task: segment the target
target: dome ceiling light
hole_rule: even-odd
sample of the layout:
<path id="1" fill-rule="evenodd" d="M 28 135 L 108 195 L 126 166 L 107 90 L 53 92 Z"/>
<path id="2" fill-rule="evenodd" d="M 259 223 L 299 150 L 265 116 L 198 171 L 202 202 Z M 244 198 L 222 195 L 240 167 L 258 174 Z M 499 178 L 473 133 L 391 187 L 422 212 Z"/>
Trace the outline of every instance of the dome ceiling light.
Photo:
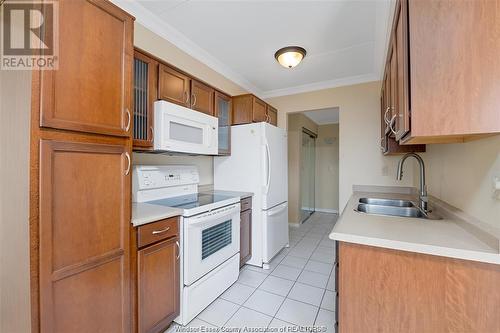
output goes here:
<path id="1" fill-rule="evenodd" d="M 304 48 L 297 46 L 290 46 L 279 49 L 275 54 L 275 58 L 281 66 L 288 68 L 292 68 L 298 65 L 303 59 L 306 55 L 306 51 Z"/>

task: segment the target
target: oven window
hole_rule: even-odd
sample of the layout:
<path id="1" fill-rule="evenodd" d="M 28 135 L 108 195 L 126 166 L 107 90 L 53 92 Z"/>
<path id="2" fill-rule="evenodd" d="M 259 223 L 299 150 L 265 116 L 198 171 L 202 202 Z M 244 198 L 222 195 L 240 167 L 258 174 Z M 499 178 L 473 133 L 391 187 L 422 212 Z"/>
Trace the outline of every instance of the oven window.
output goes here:
<path id="1" fill-rule="evenodd" d="M 233 221 L 229 220 L 209 228 L 202 231 L 202 260 L 208 257 L 214 253 L 228 245 L 232 243 L 232 222 Z"/>
<path id="2" fill-rule="evenodd" d="M 190 126 L 172 121 L 170 123 L 170 139 L 173 140 L 198 144 L 203 144 L 203 129 L 198 127 Z"/>

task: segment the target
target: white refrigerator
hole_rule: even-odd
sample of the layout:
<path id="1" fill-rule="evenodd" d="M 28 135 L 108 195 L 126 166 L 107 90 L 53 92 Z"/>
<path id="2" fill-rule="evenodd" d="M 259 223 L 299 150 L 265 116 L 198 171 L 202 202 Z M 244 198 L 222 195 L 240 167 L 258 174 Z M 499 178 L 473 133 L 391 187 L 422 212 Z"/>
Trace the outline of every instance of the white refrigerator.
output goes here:
<path id="1" fill-rule="evenodd" d="M 287 136 L 286 131 L 266 123 L 254 123 L 231 127 L 231 156 L 214 158 L 214 189 L 219 190 L 226 190 L 250 192 L 254 193 L 252 205 L 252 258 L 246 263 L 258 266 L 265 266 L 282 249 L 289 244 L 288 225 L 288 207 Z"/>

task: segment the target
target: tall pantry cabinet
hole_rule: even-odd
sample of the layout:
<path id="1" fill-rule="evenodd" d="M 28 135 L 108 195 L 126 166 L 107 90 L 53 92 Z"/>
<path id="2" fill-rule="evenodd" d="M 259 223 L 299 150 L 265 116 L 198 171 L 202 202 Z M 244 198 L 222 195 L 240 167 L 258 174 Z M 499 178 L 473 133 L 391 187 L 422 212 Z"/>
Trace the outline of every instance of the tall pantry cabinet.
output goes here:
<path id="1" fill-rule="evenodd" d="M 129 332 L 131 327 L 130 290 L 130 228 L 131 202 L 130 193 L 132 106 L 133 18 L 110 2 L 93 0 L 59 1 L 59 70 L 33 72 L 32 99 L 30 218 L 32 325 L 32 332 Z"/>

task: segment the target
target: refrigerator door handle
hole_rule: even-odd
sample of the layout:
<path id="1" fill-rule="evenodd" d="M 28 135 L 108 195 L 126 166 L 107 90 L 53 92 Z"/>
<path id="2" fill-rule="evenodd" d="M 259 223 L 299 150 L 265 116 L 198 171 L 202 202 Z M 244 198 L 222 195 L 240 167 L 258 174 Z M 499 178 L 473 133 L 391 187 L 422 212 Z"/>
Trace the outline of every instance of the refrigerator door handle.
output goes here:
<path id="1" fill-rule="evenodd" d="M 271 173 L 271 161 L 269 144 L 268 143 L 266 139 L 265 146 L 266 153 L 267 167 L 267 173 L 265 189 L 265 194 L 268 194 L 269 190 L 270 181 Z"/>
<path id="2" fill-rule="evenodd" d="M 274 216 L 279 214 L 283 211 L 287 209 L 287 203 L 285 203 L 268 211 L 267 216 Z"/>

